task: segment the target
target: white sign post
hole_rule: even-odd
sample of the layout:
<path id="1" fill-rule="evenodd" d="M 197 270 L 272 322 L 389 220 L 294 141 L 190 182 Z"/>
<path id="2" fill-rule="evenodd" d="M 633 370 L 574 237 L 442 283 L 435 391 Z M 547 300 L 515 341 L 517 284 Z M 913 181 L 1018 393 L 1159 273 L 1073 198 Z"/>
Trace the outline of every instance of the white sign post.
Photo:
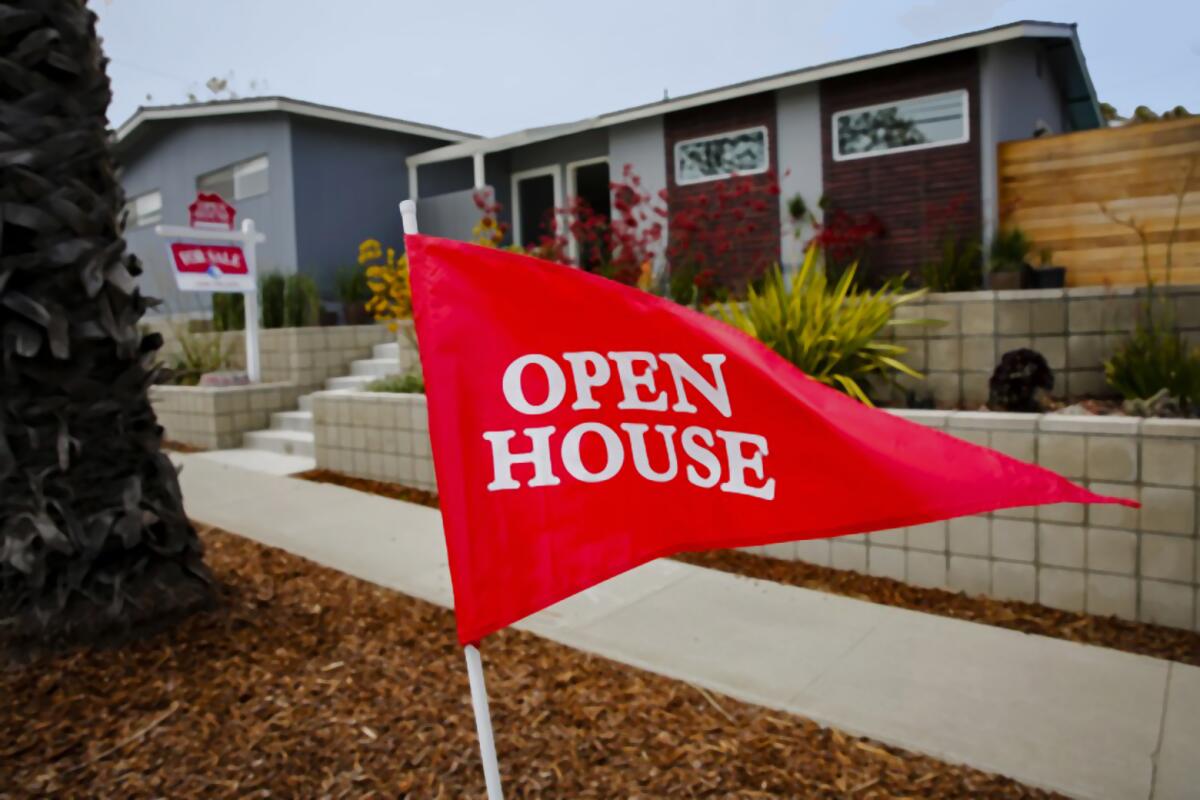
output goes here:
<path id="1" fill-rule="evenodd" d="M 229 228 L 156 225 L 155 232 L 168 240 L 167 247 L 179 291 L 240 293 L 244 295 L 246 367 L 249 382 L 260 382 L 259 319 L 256 277 L 256 245 L 266 240 L 265 235 L 257 231 L 252 219 L 244 219 L 240 231 L 233 229 L 231 216 Z"/>

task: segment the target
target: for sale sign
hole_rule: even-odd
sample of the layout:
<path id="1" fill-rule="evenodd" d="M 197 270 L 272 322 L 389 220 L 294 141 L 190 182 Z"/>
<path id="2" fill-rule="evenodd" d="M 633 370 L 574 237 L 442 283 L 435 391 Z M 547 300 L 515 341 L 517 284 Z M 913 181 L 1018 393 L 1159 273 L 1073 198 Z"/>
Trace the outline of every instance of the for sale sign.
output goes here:
<path id="1" fill-rule="evenodd" d="M 167 245 L 180 291 L 230 292 L 246 292 L 255 290 L 255 278 L 251 271 L 242 246 L 235 244 L 176 241 Z"/>
<path id="2" fill-rule="evenodd" d="M 218 194 L 200 192 L 188 207 L 189 213 L 189 223 L 190 227 L 233 230 L 235 226 L 236 209 Z"/>

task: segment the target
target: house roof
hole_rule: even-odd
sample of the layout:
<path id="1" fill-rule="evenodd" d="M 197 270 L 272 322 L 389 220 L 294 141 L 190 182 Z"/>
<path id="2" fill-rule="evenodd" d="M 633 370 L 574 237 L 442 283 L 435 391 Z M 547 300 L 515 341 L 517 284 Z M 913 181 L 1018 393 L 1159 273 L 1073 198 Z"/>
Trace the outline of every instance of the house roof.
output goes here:
<path id="1" fill-rule="evenodd" d="M 1076 72 L 1070 76 L 1067 100 L 1073 120 L 1094 119 L 1099 126 L 1101 118 L 1095 91 L 1086 67 L 1074 24 L 1036 21 L 1019 21 L 982 30 L 853 58 L 844 59 L 607 113 L 570 123 L 531 128 L 495 137 L 472 139 L 415 154 L 407 158 L 408 165 L 415 166 L 468 157 L 481 153 L 496 152 L 584 131 L 601 128 L 739 97 L 787 88 L 834 77 L 1023 38 L 1058 39 L 1069 48 L 1068 60 L 1076 65 Z"/>
<path id="2" fill-rule="evenodd" d="M 476 135 L 450 129 L 418 123 L 396 118 L 345 109 L 277 96 L 160 106 L 141 106 L 115 131 L 114 140 L 118 146 L 132 144 L 150 122 L 189 119 L 270 112 L 280 112 L 383 130 L 432 138 L 454 143 L 475 139 Z"/>

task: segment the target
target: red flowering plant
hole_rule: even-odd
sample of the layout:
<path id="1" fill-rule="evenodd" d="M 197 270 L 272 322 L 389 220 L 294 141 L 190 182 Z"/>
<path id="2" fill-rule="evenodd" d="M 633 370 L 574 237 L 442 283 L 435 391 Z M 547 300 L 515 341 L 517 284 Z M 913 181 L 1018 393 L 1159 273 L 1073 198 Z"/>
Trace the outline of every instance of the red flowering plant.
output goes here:
<path id="1" fill-rule="evenodd" d="M 767 173 L 765 183 L 761 176 L 737 176 L 712 182 L 710 191 L 698 194 L 687 194 L 677 199 L 669 221 L 670 240 L 666 251 L 669 267 L 668 294 L 679 303 L 701 305 L 728 298 L 762 276 L 769 265 L 768 259 L 751 247 L 737 246 L 760 232 L 759 217 L 775 205 L 780 189 L 773 171 Z"/>
<path id="2" fill-rule="evenodd" d="M 816 247 L 821 254 L 827 276 L 832 281 L 836 281 L 852 265 L 859 264 L 858 275 L 863 274 L 862 266 L 866 259 L 869 245 L 884 236 L 885 229 L 880 219 L 872 212 L 853 215 L 846 211 L 836 207 L 827 198 L 822 197 L 819 203 L 824 212 L 822 220 L 810 214 L 809 221 L 814 233 L 805 247 Z"/>
<path id="3" fill-rule="evenodd" d="M 978 229 L 966 207 L 967 195 L 959 194 L 944 203 L 926 203 L 923 209 L 921 239 L 927 251 L 934 246 L 936 255 L 922 263 L 921 272 L 923 283 L 933 292 L 973 291 L 981 288 L 983 282 L 982 265 L 982 247 Z"/>
<path id="4" fill-rule="evenodd" d="M 508 231 L 508 225 L 498 219 L 503 206 L 495 201 L 490 189 L 474 191 L 473 202 L 481 213 L 481 217 L 472 230 L 474 238 L 474 243 L 497 248 L 501 246 Z"/>

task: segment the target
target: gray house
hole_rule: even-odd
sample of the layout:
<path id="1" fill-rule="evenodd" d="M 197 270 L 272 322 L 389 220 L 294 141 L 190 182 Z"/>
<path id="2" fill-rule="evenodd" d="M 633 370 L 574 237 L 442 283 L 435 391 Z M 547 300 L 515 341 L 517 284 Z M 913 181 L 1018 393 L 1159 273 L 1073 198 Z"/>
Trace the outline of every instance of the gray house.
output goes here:
<path id="1" fill-rule="evenodd" d="M 876 214 L 886 230 L 870 259 L 884 274 L 914 270 L 938 248 L 938 207 L 953 206 L 962 225 L 987 238 L 998 217 L 996 147 L 999 142 L 1098 127 L 1103 122 L 1074 25 L 1024 21 L 908 47 L 825 64 L 558 125 L 525 130 L 497 137 L 468 140 L 408 156 L 409 179 L 423 232 L 463 239 L 480 215 L 471 199 L 478 188 L 493 191 L 516 244 L 527 244 L 548 226 L 563 226 L 554 209 L 579 196 L 597 210 L 609 208 L 608 185 L 629 164 L 652 194 L 664 192 L 667 218 L 698 195 L 712 192 L 718 183 L 741 175 L 778 189 L 780 198 L 752 220 L 756 234 L 730 237 L 757 262 L 796 263 L 806 235 L 797 236 L 788 214 L 788 200 L 799 193 L 812 209 L 822 196 L 850 214 Z"/>
<path id="2" fill-rule="evenodd" d="M 115 146 L 129 213 L 125 240 L 146 265 L 143 291 L 166 300 L 164 310 L 178 314 L 208 309 L 211 296 L 205 293 L 179 294 L 168 269 L 165 245 L 154 233 L 155 223 L 187 225 L 189 204 L 199 190 L 215 191 L 237 207 L 238 221 L 251 217 L 268 238 L 258 251 L 259 271 L 303 272 L 315 278 L 325 300 L 335 300 L 335 275 L 340 266 L 355 264 L 358 244 L 369 236 L 399 246 L 403 233 L 396 204 L 409 195 L 407 156 L 473 138 L 470 134 L 401 120 L 276 97 L 141 108 L 115 132 Z M 435 192 L 443 175 L 449 189 L 471 176 L 470 165 L 432 170 L 425 179 Z"/>

